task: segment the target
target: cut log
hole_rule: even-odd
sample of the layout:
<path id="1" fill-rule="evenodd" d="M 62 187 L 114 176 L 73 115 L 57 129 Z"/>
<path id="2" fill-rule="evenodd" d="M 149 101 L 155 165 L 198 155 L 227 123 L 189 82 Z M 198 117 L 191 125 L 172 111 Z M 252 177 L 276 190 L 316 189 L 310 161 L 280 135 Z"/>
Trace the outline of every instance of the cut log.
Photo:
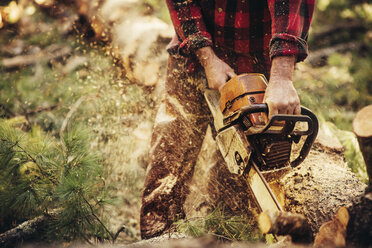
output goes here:
<path id="1" fill-rule="evenodd" d="M 270 185 L 279 184 L 281 189 L 273 192 L 278 198 L 283 199 L 285 211 L 301 214 L 306 218 L 314 235 L 323 223 L 330 220 L 334 214 L 341 206 L 350 207 L 364 194 L 365 186 L 348 168 L 343 154 L 343 150 L 336 138 L 328 135 L 325 128 L 321 126 L 317 139 L 309 155 L 302 164 L 283 175 L 266 179 Z M 206 136 L 191 185 L 191 192 L 187 198 L 185 207 L 187 218 L 201 217 L 208 212 L 208 208 L 223 205 L 225 210 L 237 214 L 248 214 L 255 215 L 255 205 L 250 196 L 246 182 L 228 172 L 221 157 L 216 155 L 219 151 L 214 150 L 216 145 L 210 133 Z"/>
<path id="2" fill-rule="evenodd" d="M 314 247 L 345 247 L 346 243 L 346 228 L 349 221 L 349 215 L 348 210 L 344 207 L 340 207 L 336 213 L 331 220 L 325 223 L 320 227 L 319 231 L 316 236 L 314 242 Z"/>
<path id="3" fill-rule="evenodd" d="M 350 216 L 350 220 L 347 229 L 347 243 L 348 247 L 371 247 L 372 241 L 372 187 L 369 187 L 366 192 L 364 196 L 360 198 L 360 200 L 349 209 Z"/>
<path id="4" fill-rule="evenodd" d="M 369 178 L 369 183 L 372 184 L 372 105 L 369 105 L 360 110 L 357 114 L 353 122 L 353 129 L 358 139 L 359 146 L 362 153 L 367 167 L 367 171 Z"/>
<path id="5" fill-rule="evenodd" d="M 347 244 L 356 247 L 370 247 L 372 240 L 372 165 L 372 105 L 369 105 L 360 110 L 357 114 L 353 122 L 353 130 L 357 137 L 359 145 L 365 161 L 369 178 L 369 186 L 366 190 L 365 195 L 360 198 L 358 202 L 349 209 L 350 213 L 350 221 L 347 228 Z"/>
<path id="6" fill-rule="evenodd" d="M 262 232 L 266 234 L 269 233 L 276 235 L 291 235 L 293 243 L 310 243 L 313 237 L 311 229 L 305 217 L 299 214 L 295 214 L 287 212 L 279 212 L 274 215 L 270 215 L 266 212 L 262 212 L 258 218 L 258 223 Z"/>

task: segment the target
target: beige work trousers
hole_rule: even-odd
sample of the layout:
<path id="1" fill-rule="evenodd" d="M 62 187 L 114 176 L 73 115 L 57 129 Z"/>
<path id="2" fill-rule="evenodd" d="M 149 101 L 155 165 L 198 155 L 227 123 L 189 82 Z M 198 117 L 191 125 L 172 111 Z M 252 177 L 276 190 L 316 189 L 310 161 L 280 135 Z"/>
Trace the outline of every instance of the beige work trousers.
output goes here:
<path id="1" fill-rule="evenodd" d="M 140 223 L 141 235 L 143 239 L 151 238 L 159 235 L 169 228 L 174 221 L 185 217 L 183 206 L 189 191 L 188 185 L 193 175 L 195 164 L 203 142 L 208 125 L 213 123 L 213 119 L 203 95 L 207 83 L 204 72 L 192 73 L 187 73 L 184 58 L 178 58 L 174 56 L 170 56 L 168 61 L 167 76 L 165 84 L 164 94 L 160 103 L 154 125 L 145 182 L 142 199 L 142 204 L 140 216 Z M 216 151 L 216 162 L 214 178 L 211 185 L 212 198 L 216 201 L 227 201 L 235 206 L 232 207 L 247 212 L 247 186 L 246 182 L 229 173 L 224 165 L 222 156 Z M 244 197 L 236 197 L 241 194 Z"/>

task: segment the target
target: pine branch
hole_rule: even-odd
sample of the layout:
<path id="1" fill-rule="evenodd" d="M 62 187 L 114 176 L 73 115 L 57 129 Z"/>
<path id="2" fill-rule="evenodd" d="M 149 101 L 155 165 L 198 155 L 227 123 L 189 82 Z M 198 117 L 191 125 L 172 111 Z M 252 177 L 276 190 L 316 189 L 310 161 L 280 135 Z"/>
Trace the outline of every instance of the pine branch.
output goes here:
<path id="1" fill-rule="evenodd" d="M 36 165 L 40 171 L 42 175 L 48 179 L 53 185 L 55 185 L 58 183 L 56 182 L 48 175 L 47 175 L 38 163 L 34 157 L 30 154 L 22 147 L 18 144 L 18 140 L 15 144 L 15 146 L 22 150 L 22 152 L 26 154 Z"/>
<path id="2" fill-rule="evenodd" d="M 121 227 L 120 227 L 114 236 L 114 238 L 112 242 L 113 244 L 115 242 L 121 232 L 123 232 L 126 228 L 127 227 L 123 226 Z"/>
<path id="3" fill-rule="evenodd" d="M 37 114 L 44 111 L 50 111 L 55 109 L 61 105 L 57 104 L 55 105 L 44 107 L 38 107 L 35 109 L 28 111 L 23 107 L 21 107 L 23 112 L 22 114 L 20 113 L 16 113 L 10 110 L 9 108 L 2 104 L 0 104 L 0 109 L 2 109 L 11 117 L 21 116 L 25 116 L 26 119 L 30 116 Z M 28 124 L 30 124 L 29 122 Z"/>
<path id="4" fill-rule="evenodd" d="M 94 212 L 94 210 L 92 206 L 83 195 L 82 197 L 85 202 L 89 207 L 91 211 L 91 213 L 95 218 L 101 225 L 109 235 L 111 237 L 112 241 L 112 243 L 113 243 L 115 239 L 113 235 L 103 223 L 99 218 Z"/>

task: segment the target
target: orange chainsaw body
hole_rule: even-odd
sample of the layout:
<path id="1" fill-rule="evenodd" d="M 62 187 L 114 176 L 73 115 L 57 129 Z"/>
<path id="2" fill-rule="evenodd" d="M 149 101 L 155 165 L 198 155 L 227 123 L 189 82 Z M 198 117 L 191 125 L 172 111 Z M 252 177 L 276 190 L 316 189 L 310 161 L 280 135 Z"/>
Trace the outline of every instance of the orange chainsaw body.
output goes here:
<path id="1" fill-rule="evenodd" d="M 264 75 L 256 73 L 252 73 L 248 74 L 242 74 L 233 78 L 227 82 L 222 87 L 220 91 L 221 95 L 219 105 L 220 103 L 220 109 L 224 116 L 228 116 L 245 106 L 259 103 L 263 103 L 264 95 L 267 85 L 267 81 Z M 252 125 L 260 125 L 264 124 L 267 119 L 266 113 L 254 113 L 249 116 Z"/>
<path id="2" fill-rule="evenodd" d="M 239 75 L 234 77 L 224 84 L 220 90 L 220 95 L 219 106 L 223 115 L 224 129 L 233 126 L 239 127 L 247 138 L 249 149 L 254 150 L 255 157 L 261 170 L 270 170 L 285 167 L 291 164 L 296 165 L 300 163 L 308 153 L 311 145 L 314 141 L 318 127 L 317 119 L 313 113 L 302 106 L 301 111 L 303 115 L 285 115 L 279 114 L 272 116 L 269 121 L 267 113 L 268 109 L 267 105 L 263 103 L 265 91 L 267 86 L 267 80 L 263 74 L 253 73 Z M 302 136 L 308 136 L 301 153 L 295 161 L 290 162 L 293 143 L 298 143 Z M 300 122 L 307 123 L 307 130 L 295 131 L 295 125 Z"/>

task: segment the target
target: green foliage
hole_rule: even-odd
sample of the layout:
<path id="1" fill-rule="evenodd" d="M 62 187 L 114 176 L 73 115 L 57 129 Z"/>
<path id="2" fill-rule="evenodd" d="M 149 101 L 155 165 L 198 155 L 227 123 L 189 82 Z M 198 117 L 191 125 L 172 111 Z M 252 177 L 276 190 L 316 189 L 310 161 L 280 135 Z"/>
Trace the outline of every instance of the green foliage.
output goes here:
<path id="1" fill-rule="evenodd" d="M 193 237 L 199 237 L 204 235 L 209 234 L 216 236 L 224 240 L 239 241 L 262 241 L 263 237 L 262 233 L 260 232 L 254 224 L 256 222 L 252 216 L 247 216 L 243 215 L 239 216 L 233 216 L 229 214 L 224 211 L 219 206 L 204 218 L 198 218 L 191 220 L 181 220 L 175 223 L 177 231 L 184 233 Z"/>
<path id="2" fill-rule="evenodd" d="M 35 46 L 41 49 L 56 44 L 73 48 L 71 54 L 53 61 L 39 60 L 36 64 L 14 70 L 6 70 L 0 66 L 0 117 L 5 119 L 9 126 L 15 125 L 24 131 L 15 129 L 23 148 L 33 156 L 43 168 L 47 176 L 42 175 L 29 164 L 21 162 L 19 166 L 31 178 L 36 174 L 32 190 L 25 189 L 17 180 L 17 187 L 2 191 L 4 187 L 0 186 L 1 192 L 11 196 L 5 198 L 11 200 L 16 189 L 20 191 L 29 204 L 14 200 L 12 209 L 19 209 L 20 215 L 12 214 L 10 210 L 0 218 L 4 224 L 0 227 L 0 233 L 28 219 L 54 209 L 58 210 L 56 221 L 52 223 L 47 236 L 51 239 L 70 239 L 90 237 L 108 238 L 108 233 L 92 214 L 92 210 L 104 222 L 103 216 L 115 219 L 119 213 L 120 224 L 126 224 L 127 239 L 132 241 L 140 239 L 137 217 L 139 216 L 140 200 L 144 177 L 144 164 L 147 146 L 147 139 L 139 143 L 134 142 L 133 133 L 139 122 L 146 122 L 149 126 L 153 105 L 148 88 L 133 84 L 118 76 L 121 72 L 121 68 L 116 66 L 110 54 L 110 48 L 96 42 L 84 39 L 84 34 L 63 36 L 58 33 L 58 22 L 38 10 L 31 18 L 37 24 L 50 25 L 54 31 L 38 32 L 28 35 L 23 35 L 11 30 L 0 33 L 0 45 L 8 45 L 11 40 L 22 40 L 25 44 L 26 53 Z M 67 131 L 60 137 L 61 126 L 66 120 L 78 127 Z M 67 65 L 76 58 L 86 58 L 76 66 L 66 71 Z M 41 205 L 34 202 L 40 198 L 44 201 Z M 45 150 L 41 157 L 40 152 L 43 145 Z M 82 103 L 73 108 L 78 101 Z M 51 178 L 55 184 L 45 178 Z M 110 203 L 109 208 L 102 207 Z M 26 182 L 24 187 L 31 187 Z M 114 221 L 114 229 L 118 221 Z M 66 118 L 69 112 L 71 117 Z M 15 166 L 14 171 L 19 171 Z"/>
<path id="3" fill-rule="evenodd" d="M 371 102 L 372 98 L 368 91 L 369 80 L 363 80 L 367 73 L 362 73 L 358 68 L 357 70 L 360 74 L 359 76 L 350 72 L 354 65 L 351 54 L 340 54 L 336 53 L 328 58 L 328 65 L 320 68 L 312 68 L 305 64 L 298 65 L 298 69 L 296 72 L 296 80 L 295 78 L 302 104 L 310 108 L 317 113 L 317 115 L 325 120 L 333 122 L 341 129 L 351 130 L 351 123 L 354 117 L 354 112 Z"/>
<path id="4" fill-rule="evenodd" d="M 349 168 L 358 176 L 360 180 L 366 183 L 368 182 L 368 176 L 365 165 L 363 157 L 360 151 L 358 142 L 355 134 L 349 131 L 342 130 L 330 122 L 323 122 L 321 127 L 325 133 L 327 133 L 332 136 L 338 138 L 345 150 L 344 154 Z"/>
<path id="5" fill-rule="evenodd" d="M 88 239 L 92 237 L 103 239 L 112 238 L 98 217 L 103 208 L 106 196 L 105 182 L 102 176 L 102 169 L 99 156 L 91 151 L 90 144 L 91 131 L 83 126 L 77 126 L 66 132 L 60 140 L 47 135 L 38 127 L 34 125 L 31 132 L 24 132 L 19 128 L 9 125 L 12 121 L 0 120 L 0 203 L 0 214 L 1 232 L 9 229 L 15 225 L 43 214 L 57 212 L 46 238 L 69 240 L 80 239 Z"/>
<path id="6" fill-rule="evenodd" d="M 362 180 L 366 180 L 365 165 L 355 137 L 352 133 L 352 121 L 357 111 L 363 107 L 372 103 L 372 73 L 371 69 L 372 63 L 372 48 L 371 44 L 372 38 L 372 4 L 365 1 L 339 0 L 318 0 L 316 4 L 316 9 L 309 39 L 310 56 L 317 52 L 323 52 L 336 47 L 346 47 L 331 54 L 314 66 L 306 63 L 299 64 L 295 76 L 295 81 L 303 105 L 312 109 L 323 122 L 325 126 L 332 126 L 331 130 L 334 136 L 338 137 L 345 149 L 345 156 L 349 166 Z M 330 123 L 334 123 L 333 127 Z M 346 45 L 353 44 L 353 46 Z"/>

